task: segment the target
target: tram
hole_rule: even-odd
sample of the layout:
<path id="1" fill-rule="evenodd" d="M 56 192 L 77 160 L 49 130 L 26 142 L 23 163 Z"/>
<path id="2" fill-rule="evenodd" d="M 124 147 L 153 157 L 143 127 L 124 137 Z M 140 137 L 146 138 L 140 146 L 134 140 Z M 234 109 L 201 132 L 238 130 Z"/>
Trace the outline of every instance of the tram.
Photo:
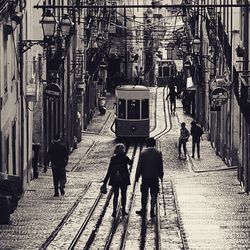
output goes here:
<path id="1" fill-rule="evenodd" d="M 115 129 L 115 133 L 117 138 L 145 138 L 149 137 L 150 124 L 149 115 L 149 103 L 150 91 L 147 87 L 140 85 L 123 85 L 116 87 L 115 93 L 116 97 L 116 108 Z"/>
<path id="2" fill-rule="evenodd" d="M 164 87 L 168 84 L 171 77 L 175 77 L 177 73 L 177 69 L 176 64 L 174 60 L 163 60 L 158 62 L 157 61 L 156 74 L 157 86 L 164 86 Z"/>

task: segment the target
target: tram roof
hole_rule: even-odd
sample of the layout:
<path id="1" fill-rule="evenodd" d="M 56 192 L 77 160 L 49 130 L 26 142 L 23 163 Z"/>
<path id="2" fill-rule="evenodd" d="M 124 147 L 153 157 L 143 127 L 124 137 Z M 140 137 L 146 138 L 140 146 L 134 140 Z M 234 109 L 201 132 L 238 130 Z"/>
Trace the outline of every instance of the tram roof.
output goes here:
<path id="1" fill-rule="evenodd" d="M 147 99 L 149 98 L 150 94 L 150 89 L 145 86 L 141 85 L 122 85 L 117 87 L 116 88 L 116 97 L 120 99 L 124 99 L 128 100 L 133 99 L 141 100 L 146 98 Z"/>
<path id="2" fill-rule="evenodd" d="M 146 86 L 140 85 L 136 85 L 129 84 L 125 85 L 121 85 L 116 87 L 116 90 L 125 91 L 149 91 L 149 90 Z"/>

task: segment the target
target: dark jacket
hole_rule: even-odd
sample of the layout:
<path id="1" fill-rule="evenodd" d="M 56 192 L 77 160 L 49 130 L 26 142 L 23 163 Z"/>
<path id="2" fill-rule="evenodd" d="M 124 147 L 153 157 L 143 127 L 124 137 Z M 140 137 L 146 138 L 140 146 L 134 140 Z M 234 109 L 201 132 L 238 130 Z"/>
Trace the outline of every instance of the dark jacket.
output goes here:
<path id="1" fill-rule="evenodd" d="M 171 90 L 169 94 L 167 95 L 166 100 L 170 97 L 170 101 L 175 101 L 175 100 L 178 95 L 176 91 L 175 90 Z"/>
<path id="2" fill-rule="evenodd" d="M 47 160 L 48 164 L 51 160 L 51 165 L 53 166 L 60 167 L 64 167 L 67 165 L 68 161 L 68 151 L 66 146 L 67 145 L 61 142 L 54 142 L 50 147 L 48 151 L 47 158 Z"/>
<path id="3" fill-rule="evenodd" d="M 163 178 L 163 166 L 162 155 L 160 151 L 153 147 L 148 147 L 144 149 L 143 149 L 140 156 L 139 163 L 136 174 L 136 180 L 137 182 L 139 178 L 141 175 L 143 179 L 148 179 Z"/>
<path id="4" fill-rule="evenodd" d="M 105 185 L 108 181 L 109 179 L 109 185 L 113 186 L 118 184 L 114 182 L 114 177 L 116 170 L 119 170 L 119 172 L 121 176 L 122 181 L 121 181 L 120 185 L 130 185 L 130 177 L 127 165 L 129 164 L 130 165 L 134 162 L 128 158 L 126 155 L 114 155 L 116 156 L 112 156 L 110 161 L 108 170 L 104 180 Z"/>
<path id="5" fill-rule="evenodd" d="M 198 126 L 195 124 L 196 125 L 192 125 L 191 128 L 191 134 L 193 138 L 193 139 L 195 142 L 199 141 L 201 136 L 202 136 L 203 132 L 202 128 Z"/>

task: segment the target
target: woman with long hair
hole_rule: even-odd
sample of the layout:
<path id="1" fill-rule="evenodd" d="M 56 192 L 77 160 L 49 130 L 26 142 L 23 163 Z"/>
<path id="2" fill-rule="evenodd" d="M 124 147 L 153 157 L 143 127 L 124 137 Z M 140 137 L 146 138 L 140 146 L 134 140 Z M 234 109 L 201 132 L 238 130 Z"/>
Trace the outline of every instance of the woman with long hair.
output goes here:
<path id="1" fill-rule="evenodd" d="M 105 177 L 103 182 L 105 187 L 109 179 L 109 185 L 112 186 L 114 194 L 113 201 L 113 211 L 112 216 L 114 217 L 116 216 L 117 208 L 119 193 L 119 188 L 121 191 L 121 198 L 122 212 L 122 216 L 123 216 L 127 215 L 126 208 L 126 200 L 127 186 L 130 185 L 130 179 L 128 167 L 127 164 L 132 165 L 133 161 L 127 156 L 126 156 L 124 144 L 120 143 L 115 146 L 114 153 L 115 154 L 111 157 L 107 173 Z"/>

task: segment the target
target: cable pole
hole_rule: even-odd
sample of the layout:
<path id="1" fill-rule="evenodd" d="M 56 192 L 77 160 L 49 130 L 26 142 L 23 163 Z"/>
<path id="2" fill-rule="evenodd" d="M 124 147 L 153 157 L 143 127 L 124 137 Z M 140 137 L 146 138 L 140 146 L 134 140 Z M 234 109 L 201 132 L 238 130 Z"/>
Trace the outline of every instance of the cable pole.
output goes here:
<path id="1" fill-rule="evenodd" d="M 127 46 L 127 22 L 126 13 L 126 9 L 124 6 L 124 37 L 125 53 L 125 76 L 127 80 L 128 74 L 128 57 L 127 53 L 128 55 Z"/>
<path id="2" fill-rule="evenodd" d="M 21 160 L 20 168 L 19 168 L 22 185 L 23 187 L 24 175 L 24 136 L 24 112 L 24 99 L 23 80 L 23 66 L 24 62 L 23 57 L 23 53 L 19 46 L 20 66 L 20 120 L 21 118 L 20 125 L 20 138 L 19 136 L 20 144 L 20 162 Z M 23 40 L 23 25 L 21 21 L 20 25 L 19 42 L 20 45 Z M 20 1 L 20 5 L 19 6 L 21 12 L 22 10 L 22 1 Z"/>

